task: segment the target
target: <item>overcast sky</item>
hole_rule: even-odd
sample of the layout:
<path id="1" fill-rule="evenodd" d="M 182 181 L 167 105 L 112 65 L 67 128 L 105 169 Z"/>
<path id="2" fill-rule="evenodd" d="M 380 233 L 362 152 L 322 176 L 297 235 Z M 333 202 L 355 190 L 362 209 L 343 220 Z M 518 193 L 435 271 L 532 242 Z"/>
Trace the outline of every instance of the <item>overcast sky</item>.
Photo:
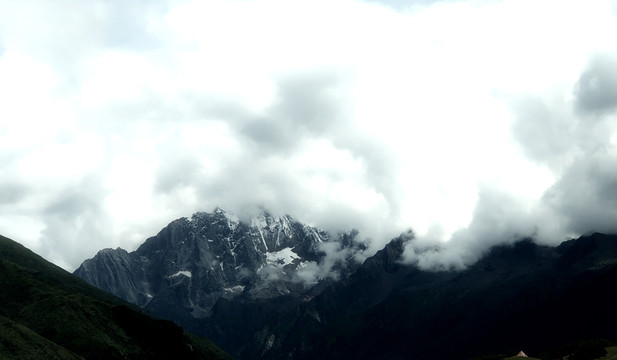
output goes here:
<path id="1" fill-rule="evenodd" d="M 617 1 L 497 0 L 457 1 L 263 0 L 154 1 L 0 0 L 0 234 L 13 238 L 69 271 L 102 248 L 119 246 L 131 251 L 174 219 L 219 206 L 240 214 L 260 205 L 329 230 L 357 228 L 378 247 L 405 229 L 412 228 L 419 239 L 413 250 L 422 253 L 422 244 L 445 241 L 452 250 L 452 263 L 471 261 L 489 244 L 507 242 L 522 236 L 534 236 L 539 242 L 552 243 L 590 231 L 617 232 Z"/>

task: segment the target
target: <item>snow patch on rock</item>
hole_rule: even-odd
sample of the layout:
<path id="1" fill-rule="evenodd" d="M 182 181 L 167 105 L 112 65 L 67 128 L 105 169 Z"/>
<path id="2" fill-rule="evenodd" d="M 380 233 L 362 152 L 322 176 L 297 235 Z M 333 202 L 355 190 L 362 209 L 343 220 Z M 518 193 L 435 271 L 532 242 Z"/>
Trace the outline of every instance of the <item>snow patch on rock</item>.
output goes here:
<path id="1" fill-rule="evenodd" d="M 168 277 L 171 278 L 176 277 L 181 275 L 190 278 L 192 277 L 192 273 L 189 271 L 185 270 L 182 270 Z"/>
<path id="2" fill-rule="evenodd" d="M 288 247 L 281 250 L 274 252 L 270 252 L 266 253 L 267 258 L 266 261 L 267 265 L 281 267 L 291 264 L 295 259 L 301 259 L 290 247 Z"/>

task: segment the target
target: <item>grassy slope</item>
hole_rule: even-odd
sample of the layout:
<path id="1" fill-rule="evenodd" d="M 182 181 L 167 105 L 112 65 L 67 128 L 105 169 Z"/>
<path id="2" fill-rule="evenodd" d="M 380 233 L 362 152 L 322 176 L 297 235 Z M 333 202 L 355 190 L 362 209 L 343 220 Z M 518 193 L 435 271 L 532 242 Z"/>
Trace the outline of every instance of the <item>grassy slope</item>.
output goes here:
<path id="1" fill-rule="evenodd" d="M 617 360 L 617 346 L 613 346 L 615 347 L 610 347 L 606 348 L 607 352 L 607 355 L 597 360 Z"/>
<path id="2" fill-rule="evenodd" d="M 172 358 L 195 359 L 225 359 L 229 357 L 209 341 L 195 338 L 184 333 L 181 328 L 168 321 L 156 320 L 139 313 L 138 309 L 109 294 L 91 286 L 60 268 L 48 262 L 24 247 L 0 235 L 0 314 L 2 318 L 0 358 L 61 359 L 77 359 L 76 354 L 86 359 L 163 359 Z M 37 344 L 30 354 L 20 353 L 26 344 Z"/>
<path id="3" fill-rule="evenodd" d="M 26 327 L 20 324 L 0 316 L 0 359 L 15 360 L 44 358 L 51 360 L 83 360 L 83 358 L 64 348 L 42 337 Z"/>

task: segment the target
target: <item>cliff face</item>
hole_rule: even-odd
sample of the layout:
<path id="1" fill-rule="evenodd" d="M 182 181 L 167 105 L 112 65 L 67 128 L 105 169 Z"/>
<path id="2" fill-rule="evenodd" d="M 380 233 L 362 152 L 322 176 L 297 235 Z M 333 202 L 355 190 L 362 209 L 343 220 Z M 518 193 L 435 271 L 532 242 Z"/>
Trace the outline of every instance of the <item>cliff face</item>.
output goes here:
<path id="1" fill-rule="evenodd" d="M 144 306 L 148 301 L 144 287 L 145 281 L 144 270 L 140 263 L 125 250 L 119 248 L 115 250 L 109 249 L 100 250 L 97 256 L 97 261 L 88 261 L 83 263 L 79 269 L 79 276 L 98 287 L 116 295 L 121 298 L 133 303 Z"/>
<path id="2" fill-rule="evenodd" d="M 208 317 L 213 306 L 220 299 L 256 300 L 287 296 L 297 297 L 309 296 L 330 282 L 329 275 L 318 271 L 320 261 L 326 255 L 321 245 L 331 242 L 326 232 L 299 222 L 289 216 L 276 217 L 264 211 L 246 222 L 221 209 L 217 209 L 212 213 L 196 213 L 190 219 L 182 218 L 174 221 L 131 253 L 119 248 L 101 250 L 94 258 L 87 260 L 75 271 L 75 275 L 100 288 L 136 304 L 161 317 L 172 319 L 186 325 L 194 319 L 200 319 Z M 343 234 L 336 244 L 338 251 L 343 243 L 346 247 L 358 246 L 353 240 L 355 233 Z M 327 270 L 339 275 L 347 270 L 340 262 Z"/>

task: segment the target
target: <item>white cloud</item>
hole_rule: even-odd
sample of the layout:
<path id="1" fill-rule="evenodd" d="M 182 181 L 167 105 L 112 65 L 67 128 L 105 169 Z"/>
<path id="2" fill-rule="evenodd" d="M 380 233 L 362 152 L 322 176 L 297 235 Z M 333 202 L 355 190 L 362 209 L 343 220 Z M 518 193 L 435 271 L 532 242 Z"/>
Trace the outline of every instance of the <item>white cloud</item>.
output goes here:
<path id="1" fill-rule="evenodd" d="M 421 237 L 447 240 L 476 251 L 473 239 L 494 199 L 515 199 L 525 209 L 511 214 L 542 213 L 541 219 L 555 214 L 567 231 L 577 232 L 594 223 L 572 223 L 571 200 L 563 196 L 547 205 L 545 191 L 570 188 L 572 169 L 593 170 L 580 164 L 595 151 L 594 143 L 614 149 L 613 98 L 597 99 L 598 89 L 614 87 L 612 80 L 593 85 L 617 51 L 613 39 L 617 29 L 613 2 L 605 1 L 428 1 L 408 6 L 404 1 L 381 3 L 357 1 L 202 1 L 131 2 L 118 6 L 108 2 L 0 2 L 0 186 L 0 232 L 28 244 L 43 255 L 71 269 L 98 248 L 121 246 L 131 249 L 173 219 L 219 205 L 239 213 L 246 207 L 262 205 L 330 229 L 356 227 L 375 239 L 375 248 L 411 225 Z M 578 178 L 593 195 L 603 192 L 608 174 Z M 529 228 L 530 223 L 513 221 L 504 228 Z M 613 158 L 607 155 L 596 162 L 609 165 Z M 455 241 L 463 233 L 472 240 Z M 581 111 L 596 106 L 603 111 Z"/>

